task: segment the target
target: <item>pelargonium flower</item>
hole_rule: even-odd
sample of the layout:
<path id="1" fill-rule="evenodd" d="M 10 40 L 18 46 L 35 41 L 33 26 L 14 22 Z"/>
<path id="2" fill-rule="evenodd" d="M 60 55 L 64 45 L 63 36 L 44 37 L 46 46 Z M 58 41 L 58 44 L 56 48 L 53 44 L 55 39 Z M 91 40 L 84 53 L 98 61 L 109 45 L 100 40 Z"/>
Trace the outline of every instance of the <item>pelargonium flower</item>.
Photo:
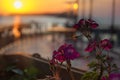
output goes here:
<path id="1" fill-rule="evenodd" d="M 112 45 L 108 39 L 103 39 L 105 40 L 102 40 L 99 42 L 94 41 L 89 43 L 86 49 L 84 50 L 87 52 L 91 52 L 97 48 L 97 47 L 101 49 L 108 50 L 110 50 L 112 47 Z"/>
<path id="2" fill-rule="evenodd" d="M 64 62 L 65 61 L 65 57 L 64 57 L 63 53 L 62 53 L 58 51 L 53 51 L 53 59 L 59 61 L 60 62 Z"/>
<path id="3" fill-rule="evenodd" d="M 50 64 L 53 65 L 59 63 L 53 58 L 54 59 L 50 60 Z"/>
<path id="4" fill-rule="evenodd" d="M 79 27 L 78 23 L 77 25 L 76 23 L 73 27 L 73 28 L 78 29 Z"/>
<path id="5" fill-rule="evenodd" d="M 112 45 L 108 39 L 103 39 L 105 40 L 101 40 L 100 43 L 100 47 L 106 50 L 110 50 L 112 47 Z"/>
<path id="6" fill-rule="evenodd" d="M 94 20 L 90 19 L 86 20 L 84 19 L 80 19 L 78 23 L 73 26 L 75 29 L 78 29 L 84 26 L 84 27 L 89 28 L 93 28 L 93 29 L 98 27 L 99 26 Z"/>
<path id="7" fill-rule="evenodd" d="M 65 43 L 66 44 L 61 45 L 58 49 L 58 51 L 62 51 L 63 53 L 64 49 L 69 45 Z M 71 44 L 70 43 L 70 45 L 71 45 Z"/>
<path id="8" fill-rule="evenodd" d="M 65 45 L 61 45 L 58 49 L 58 51 L 54 51 L 53 54 L 53 58 L 52 56 L 53 63 L 55 59 L 55 61 L 64 62 L 66 60 L 72 60 L 79 57 L 80 55 L 71 44 L 63 44 Z"/>
<path id="9" fill-rule="evenodd" d="M 87 52 L 92 52 L 94 49 L 95 51 L 95 49 L 97 46 L 97 42 L 95 41 L 91 42 L 90 42 L 85 50 Z"/>
<path id="10" fill-rule="evenodd" d="M 78 23 L 80 25 L 85 25 L 85 19 L 80 19 Z"/>
<path id="11" fill-rule="evenodd" d="M 91 28 L 93 28 L 93 29 L 98 27 L 99 26 L 94 20 L 90 19 L 89 18 L 86 22 L 88 23 Z"/>
<path id="12" fill-rule="evenodd" d="M 66 60 L 72 60 L 79 57 L 80 55 L 75 49 L 72 45 L 68 45 L 64 50 L 64 55 Z"/>
<path id="13" fill-rule="evenodd" d="M 120 80 L 120 74 L 118 73 L 113 73 L 109 75 L 108 79 L 106 78 L 108 77 L 103 76 L 101 80 L 116 80 Z"/>
<path id="14" fill-rule="evenodd" d="M 80 29 L 84 24 L 85 26 L 85 20 L 84 19 L 80 19 L 78 23 L 73 26 L 73 28 L 78 29 Z"/>
<path id="15" fill-rule="evenodd" d="M 65 44 L 61 46 L 59 46 L 61 47 L 57 50 L 64 53 L 63 54 L 66 60 L 72 60 L 79 57 L 80 55 L 71 44 Z"/>
<path id="16" fill-rule="evenodd" d="M 120 74 L 118 73 L 113 73 L 109 75 L 109 80 L 120 80 Z"/>
<path id="17" fill-rule="evenodd" d="M 104 75 L 101 80 L 107 80 L 107 79 Z"/>
<path id="18" fill-rule="evenodd" d="M 120 80 L 120 74 L 118 73 L 113 73 L 109 75 L 108 79 L 104 76 L 103 76 L 101 80 L 116 80 Z"/>

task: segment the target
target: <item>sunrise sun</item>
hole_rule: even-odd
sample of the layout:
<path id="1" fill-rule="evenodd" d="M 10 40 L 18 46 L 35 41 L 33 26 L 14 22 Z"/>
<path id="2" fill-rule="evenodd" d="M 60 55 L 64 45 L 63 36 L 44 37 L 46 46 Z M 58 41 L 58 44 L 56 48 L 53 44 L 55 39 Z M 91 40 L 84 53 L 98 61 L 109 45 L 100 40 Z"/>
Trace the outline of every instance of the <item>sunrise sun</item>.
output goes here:
<path id="1" fill-rule="evenodd" d="M 17 0 L 17 1 L 14 2 L 14 6 L 17 10 L 18 9 L 22 7 L 22 2 Z"/>

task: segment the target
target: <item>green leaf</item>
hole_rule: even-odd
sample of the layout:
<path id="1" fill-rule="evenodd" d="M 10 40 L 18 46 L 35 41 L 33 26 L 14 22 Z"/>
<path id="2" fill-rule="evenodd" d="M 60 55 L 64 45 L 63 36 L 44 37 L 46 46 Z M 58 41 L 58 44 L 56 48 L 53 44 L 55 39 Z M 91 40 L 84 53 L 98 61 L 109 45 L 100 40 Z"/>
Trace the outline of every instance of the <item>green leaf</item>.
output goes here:
<path id="1" fill-rule="evenodd" d="M 29 76 L 33 76 L 37 75 L 38 71 L 37 68 L 33 67 L 35 66 L 31 66 L 25 69 L 24 70 L 25 74 Z"/>
<path id="2" fill-rule="evenodd" d="M 92 61 L 92 62 L 88 64 L 89 68 L 95 68 L 99 65 L 94 61 Z"/>
<path id="3" fill-rule="evenodd" d="M 98 76 L 99 76 L 97 72 L 93 71 L 94 72 L 88 72 L 84 74 L 81 78 L 81 80 L 97 80 Z"/>

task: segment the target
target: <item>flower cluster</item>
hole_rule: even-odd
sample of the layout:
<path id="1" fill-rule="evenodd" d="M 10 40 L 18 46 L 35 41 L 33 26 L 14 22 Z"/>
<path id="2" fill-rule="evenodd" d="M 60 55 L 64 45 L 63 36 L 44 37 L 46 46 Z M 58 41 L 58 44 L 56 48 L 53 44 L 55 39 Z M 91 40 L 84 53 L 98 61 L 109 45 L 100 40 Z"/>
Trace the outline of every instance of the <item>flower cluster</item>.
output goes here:
<path id="1" fill-rule="evenodd" d="M 109 51 L 112 47 L 112 43 L 111 45 L 110 40 L 106 39 L 100 40 L 97 41 L 92 39 L 91 32 L 92 34 L 92 29 L 95 29 L 99 26 L 94 20 L 88 19 L 89 20 L 81 19 L 78 23 L 73 26 L 73 28 L 74 28 L 78 31 L 80 32 L 88 39 L 89 43 L 87 47 L 85 49 L 86 52 L 92 52 L 94 51 L 96 55 L 97 53 L 96 57 L 95 55 L 96 61 L 93 61 L 88 64 L 89 68 L 93 71 L 84 74 L 82 78 L 80 79 L 85 80 L 102 80 L 100 79 L 104 80 L 108 80 L 109 77 L 111 77 L 111 72 L 116 70 L 117 66 L 116 68 L 116 65 L 111 63 L 110 61 L 111 61 L 109 54 L 101 54 L 103 53 L 102 51 L 104 50 Z M 103 77 L 106 73 L 106 71 L 108 76 L 107 79 L 104 77 Z M 77 35 L 76 39 L 78 37 Z M 92 79 L 87 79 L 90 78 Z M 112 78 L 111 80 L 113 80 Z"/>
<path id="2" fill-rule="evenodd" d="M 94 20 L 90 19 L 84 20 L 86 19 L 81 19 L 78 23 L 73 26 L 73 28 L 74 28 L 78 31 L 82 33 L 82 35 L 83 35 L 88 39 L 89 43 L 87 47 L 85 49 L 86 52 L 92 52 L 94 51 L 96 55 L 95 56 L 95 60 L 89 63 L 88 65 L 91 70 L 89 71 L 91 72 L 86 72 L 81 79 L 82 80 L 114 80 L 116 78 L 119 80 L 120 79 L 120 75 L 116 74 L 117 75 L 110 74 L 117 69 L 118 69 L 116 65 L 116 64 L 111 63 L 112 61 L 111 56 L 110 58 L 109 54 L 102 54 L 103 52 L 103 50 L 109 51 L 112 47 L 112 43 L 111 45 L 110 40 L 106 39 L 101 40 L 97 41 L 92 39 L 91 32 L 92 34 L 92 29 L 94 29 L 98 27 L 99 26 Z M 53 53 L 52 60 L 50 61 L 53 66 L 57 63 L 61 63 L 62 64 L 65 60 L 67 64 L 67 67 L 66 65 L 69 75 L 70 73 L 71 79 L 71 80 L 75 80 L 74 76 L 72 75 L 71 68 L 71 63 L 70 61 L 75 59 L 79 57 L 80 55 L 71 44 L 65 44 L 61 45 L 58 49 L 58 50 L 53 51 Z M 79 36 L 75 36 L 75 38 L 81 37 Z M 106 75 L 108 75 L 107 77 L 103 77 Z M 115 75 L 115 78 L 114 77 Z"/>
<path id="3" fill-rule="evenodd" d="M 90 30 L 93 29 L 97 28 L 99 26 L 95 21 L 91 19 L 86 20 L 84 19 L 80 19 L 82 20 L 78 20 L 80 21 L 72 27 L 74 28 L 82 33 L 83 33 L 84 37 L 85 36 L 90 40 L 91 37 L 90 34 L 91 33 Z M 85 51 L 90 52 L 91 52 L 97 49 L 98 48 L 102 50 L 104 49 L 105 50 L 110 50 L 112 47 L 112 45 L 108 39 L 105 39 L 98 42 L 99 41 L 90 41 L 90 42 L 85 50 Z"/>
<path id="4" fill-rule="evenodd" d="M 99 26 L 95 21 L 91 19 L 86 20 L 84 19 L 80 19 L 82 20 L 78 20 L 80 21 L 74 25 L 73 28 L 74 28 L 78 31 L 79 31 L 85 36 L 88 38 L 90 38 L 90 35 L 92 31 L 90 30 L 93 29 L 94 29 L 98 27 Z"/>
<path id="5" fill-rule="evenodd" d="M 57 49 L 59 50 L 55 50 L 54 49 L 52 58 L 50 62 L 51 71 L 52 71 L 55 78 L 58 78 L 54 80 L 61 80 L 59 76 L 61 66 L 60 66 L 64 61 L 67 63 L 66 65 L 68 73 L 69 73 L 72 80 L 75 80 L 73 74 L 72 76 L 71 67 L 71 62 L 70 61 L 75 59 L 79 57 L 80 55 L 71 44 L 66 44 L 66 43 L 62 45 Z M 59 64 L 60 62 L 60 65 Z"/>
<path id="6" fill-rule="evenodd" d="M 90 52 L 94 51 L 97 47 L 98 48 L 102 50 L 104 49 L 105 50 L 110 50 L 112 47 L 112 45 L 108 39 L 104 39 L 104 40 L 99 41 L 101 42 L 94 41 L 89 43 L 89 44 L 85 50 L 85 51 Z"/>
<path id="7" fill-rule="evenodd" d="M 52 58 L 51 63 L 64 62 L 64 61 L 73 60 L 79 57 L 80 55 L 71 44 L 64 44 L 60 46 L 57 51 L 55 51 L 57 50 L 53 51 L 53 55 Z"/>
<path id="8" fill-rule="evenodd" d="M 85 20 L 86 19 L 83 19 L 79 20 L 79 22 L 73 26 L 74 28 L 78 30 L 78 29 L 87 28 L 93 28 L 93 29 L 98 27 L 99 26 L 95 21 L 91 19 Z"/>

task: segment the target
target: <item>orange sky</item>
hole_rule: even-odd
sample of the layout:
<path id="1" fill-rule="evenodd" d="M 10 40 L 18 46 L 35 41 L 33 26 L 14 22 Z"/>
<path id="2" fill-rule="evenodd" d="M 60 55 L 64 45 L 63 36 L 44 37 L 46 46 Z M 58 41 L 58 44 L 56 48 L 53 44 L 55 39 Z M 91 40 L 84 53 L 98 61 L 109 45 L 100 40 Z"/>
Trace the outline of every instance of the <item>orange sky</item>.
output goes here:
<path id="1" fill-rule="evenodd" d="M 66 11 L 67 8 L 66 7 L 65 0 L 0 0 L 0 14 L 4 14 L 15 13 L 23 13 L 21 14 L 28 13 L 39 13 L 54 12 L 61 12 Z M 16 1 L 21 1 L 22 3 L 22 7 L 18 9 L 17 10 L 14 6 L 14 2 Z"/>
<path id="2" fill-rule="evenodd" d="M 15 13 L 22 14 L 33 14 L 46 13 L 50 12 L 48 13 L 56 13 L 63 12 L 67 11 L 69 6 L 64 2 L 69 1 L 67 0 L 0 0 L 0 14 L 10 14 L 14 13 L 15 15 Z M 111 8 L 112 0 L 94 0 L 93 9 L 94 9 L 93 12 L 95 16 L 109 16 L 107 17 L 111 16 Z M 85 15 L 88 15 L 89 13 L 89 1 L 91 0 L 84 0 L 86 1 L 85 8 Z M 16 1 L 21 1 L 22 3 L 22 7 L 18 9 L 17 10 L 14 6 L 14 2 Z M 120 0 L 116 0 L 116 15 L 120 15 L 120 12 L 119 8 Z M 79 4 L 80 4 L 79 9 L 79 15 L 81 15 L 82 9 L 83 7 L 82 0 L 78 0 L 80 1 Z M 70 0 L 73 1 L 75 0 Z"/>

